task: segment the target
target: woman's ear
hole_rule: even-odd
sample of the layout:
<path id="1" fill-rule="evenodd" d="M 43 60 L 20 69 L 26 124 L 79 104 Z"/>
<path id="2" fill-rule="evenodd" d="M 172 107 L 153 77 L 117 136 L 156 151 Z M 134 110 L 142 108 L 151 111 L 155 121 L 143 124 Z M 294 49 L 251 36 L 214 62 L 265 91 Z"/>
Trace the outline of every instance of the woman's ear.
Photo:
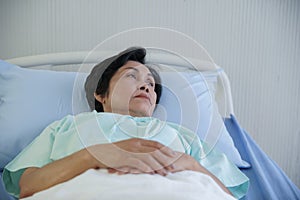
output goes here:
<path id="1" fill-rule="evenodd" d="M 105 97 L 102 97 L 102 96 L 95 93 L 94 92 L 94 96 L 97 101 L 103 104 L 105 104 Z"/>

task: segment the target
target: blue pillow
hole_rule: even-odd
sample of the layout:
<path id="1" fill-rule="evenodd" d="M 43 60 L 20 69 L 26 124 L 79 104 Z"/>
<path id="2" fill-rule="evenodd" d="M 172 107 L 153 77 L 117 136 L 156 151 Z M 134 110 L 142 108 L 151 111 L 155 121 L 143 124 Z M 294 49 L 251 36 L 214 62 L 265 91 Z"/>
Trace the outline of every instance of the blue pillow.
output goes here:
<path id="1" fill-rule="evenodd" d="M 48 125 L 52 122 L 59 119 L 72 112 L 72 96 L 73 84 L 77 73 L 67 72 L 69 73 L 51 71 L 27 69 L 10 64 L 0 60 L 0 128 L 1 132 L 0 149 L 0 169 L 2 170 L 7 163 L 9 162 L 43 130 Z"/>
<path id="2" fill-rule="evenodd" d="M 13 158 L 51 123 L 56 120 L 58 120 L 68 114 L 75 114 L 89 110 L 85 97 L 83 85 L 87 74 L 82 74 L 75 72 L 58 72 L 46 70 L 24 69 L 0 60 L 0 128 L 1 132 L 0 149 L 0 169 L 2 170 Z M 199 76 L 199 72 L 195 73 L 184 73 L 168 73 L 162 72 L 161 75 L 164 86 L 160 104 L 155 111 L 154 116 L 161 119 L 181 124 L 197 132 L 201 139 L 205 139 L 209 130 L 213 108 L 213 102 L 206 84 L 202 76 Z M 224 153 L 239 167 L 247 167 L 247 163 L 242 160 L 239 153 L 235 147 L 229 134 L 225 127 L 218 135 L 215 146 Z M 196 113 L 192 117 L 190 113 Z M 191 90 L 193 95 L 190 95 Z"/>
<path id="3" fill-rule="evenodd" d="M 162 79 L 163 89 L 163 93 L 159 105 L 152 116 L 182 125 L 197 133 L 198 136 L 204 141 L 211 145 L 211 148 L 216 148 L 220 151 L 226 154 L 229 159 L 239 167 L 246 168 L 251 167 L 248 163 L 242 159 L 233 141 L 224 124 L 224 121 L 219 113 L 217 104 L 215 100 L 214 92 L 215 92 L 214 86 L 217 81 L 218 72 L 205 74 L 196 71 L 178 72 L 172 71 L 174 72 L 161 72 L 160 74 Z"/>

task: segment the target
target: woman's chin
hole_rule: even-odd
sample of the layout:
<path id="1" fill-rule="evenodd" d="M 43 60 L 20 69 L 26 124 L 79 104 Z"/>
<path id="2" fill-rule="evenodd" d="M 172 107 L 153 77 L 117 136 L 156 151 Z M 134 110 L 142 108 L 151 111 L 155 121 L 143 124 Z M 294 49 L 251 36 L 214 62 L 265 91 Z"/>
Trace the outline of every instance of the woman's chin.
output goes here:
<path id="1" fill-rule="evenodd" d="M 130 113 L 131 116 L 138 117 L 151 117 L 153 112 L 153 110 L 148 108 L 146 109 L 130 109 L 129 113 Z"/>

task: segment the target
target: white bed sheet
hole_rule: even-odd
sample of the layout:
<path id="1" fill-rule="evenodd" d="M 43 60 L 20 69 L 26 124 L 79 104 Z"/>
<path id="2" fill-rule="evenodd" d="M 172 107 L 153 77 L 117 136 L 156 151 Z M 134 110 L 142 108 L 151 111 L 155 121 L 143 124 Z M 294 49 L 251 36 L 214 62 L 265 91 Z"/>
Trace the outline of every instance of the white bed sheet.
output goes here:
<path id="1" fill-rule="evenodd" d="M 64 200 L 69 199 L 84 200 L 97 199 L 114 200 L 118 199 L 127 200 L 154 200 L 191 200 L 212 199 L 233 200 L 234 198 L 226 193 L 214 182 L 212 178 L 202 173 L 190 171 L 185 171 L 169 174 L 165 177 L 157 174 L 153 175 L 145 174 L 125 174 L 127 175 L 110 174 L 105 170 L 98 170 L 90 169 L 84 173 L 70 180 L 43 191 L 37 193 L 30 197 L 24 198 L 21 200 Z"/>

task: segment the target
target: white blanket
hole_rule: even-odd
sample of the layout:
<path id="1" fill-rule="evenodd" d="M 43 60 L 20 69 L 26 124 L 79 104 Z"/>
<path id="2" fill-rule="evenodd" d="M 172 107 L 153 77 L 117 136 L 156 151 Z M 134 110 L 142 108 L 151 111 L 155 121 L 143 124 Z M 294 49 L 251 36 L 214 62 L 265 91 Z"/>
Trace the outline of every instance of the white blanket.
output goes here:
<path id="1" fill-rule="evenodd" d="M 204 199 L 213 200 L 218 199 L 227 200 L 233 200 L 234 198 L 226 193 L 208 176 L 201 173 L 190 171 L 184 171 L 175 173 L 171 173 L 164 177 L 160 175 L 138 174 L 139 175 L 130 174 L 122 175 L 110 174 L 105 170 L 89 170 L 84 173 L 68 181 L 38 193 L 30 197 L 25 198 L 22 200 L 69 200 L 93 200 L 99 199 L 104 200 L 141 200 L 139 199 L 148 200 L 199 200 Z"/>

